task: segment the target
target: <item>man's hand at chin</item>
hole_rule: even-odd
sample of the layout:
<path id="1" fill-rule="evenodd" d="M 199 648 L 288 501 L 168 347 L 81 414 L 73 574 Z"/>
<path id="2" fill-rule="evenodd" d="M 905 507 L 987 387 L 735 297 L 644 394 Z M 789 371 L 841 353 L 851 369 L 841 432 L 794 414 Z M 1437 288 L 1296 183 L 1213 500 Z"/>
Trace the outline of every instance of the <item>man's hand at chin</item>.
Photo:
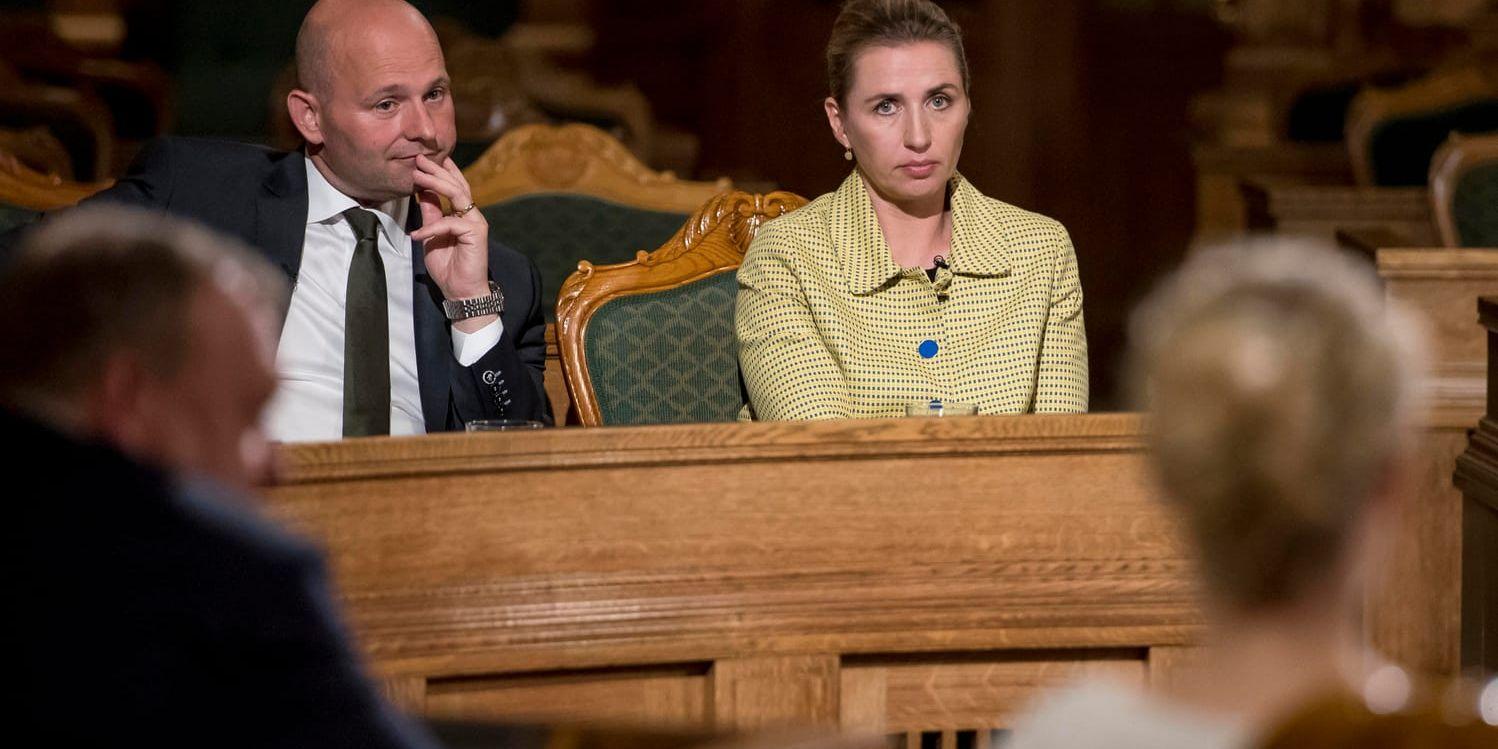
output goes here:
<path id="1" fill-rule="evenodd" d="M 411 234 L 412 238 L 424 242 L 424 254 L 427 270 L 447 299 L 456 300 L 489 295 L 488 250 L 488 224 L 482 213 L 473 206 L 470 187 L 461 172 L 449 157 L 439 164 L 423 155 L 417 157 L 414 178 L 418 203 L 422 217 L 422 227 Z M 453 207 L 455 213 L 443 215 L 440 198 L 445 198 Z"/>

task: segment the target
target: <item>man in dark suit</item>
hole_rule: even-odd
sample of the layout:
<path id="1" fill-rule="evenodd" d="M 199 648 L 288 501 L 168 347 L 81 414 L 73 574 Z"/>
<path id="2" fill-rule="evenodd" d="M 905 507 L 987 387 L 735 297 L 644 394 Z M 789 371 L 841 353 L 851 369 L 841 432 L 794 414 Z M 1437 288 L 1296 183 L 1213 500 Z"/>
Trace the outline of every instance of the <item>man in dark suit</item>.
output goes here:
<path id="1" fill-rule="evenodd" d="M 288 97 L 288 108 L 307 145 L 303 152 L 283 153 L 240 144 L 169 138 L 150 144 L 119 183 L 90 200 L 148 206 L 191 217 L 258 247 L 295 285 L 276 355 L 282 389 L 269 410 L 269 430 L 275 439 L 300 440 L 461 429 L 468 420 L 491 418 L 551 420 L 542 382 L 545 345 L 538 273 L 527 258 L 489 239 L 487 221 L 474 206 L 468 184 L 448 155 L 456 139 L 453 106 L 442 50 L 426 18 L 402 0 L 322 0 L 308 12 L 296 43 L 300 85 Z"/>
<path id="2" fill-rule="evenodd" d="M 63 745 L 98 746 L 139 741 L 158 746 L 297 746 L 428 747 L 424 732 L 387 706 L 367 682 L 337 620 L 321 560 L 307 544 L 289 537 L 256 514 L 241 490 L 264 473 L 270 454 L 258 418 L 276 382 L 270 365 L 285 281 L 250 249 L 158 213 L 95 206 L 68 213 L 33 233 L 0 281 L 0 433 L 14 469 L 7 478 L 8 586 L 15 604 L 8 619 L 22 686 L 16 733 Z"/>

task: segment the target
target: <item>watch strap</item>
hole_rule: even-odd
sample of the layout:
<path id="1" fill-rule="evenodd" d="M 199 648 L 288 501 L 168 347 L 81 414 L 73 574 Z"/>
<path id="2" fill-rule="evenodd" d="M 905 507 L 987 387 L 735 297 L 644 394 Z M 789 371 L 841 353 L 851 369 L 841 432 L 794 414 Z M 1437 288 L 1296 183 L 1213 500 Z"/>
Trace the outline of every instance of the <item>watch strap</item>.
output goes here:
<path id="1" fill-rule="evenodd" d="M 456 300 L 444 299 L 442 304 L 445 315 L 449 321 L 458 321 L 490 314 L 501 314 L 504 310 L 504 297 L 498 285 L 493 280 L 489 281 L 490 294 L 486 296 Z"/>

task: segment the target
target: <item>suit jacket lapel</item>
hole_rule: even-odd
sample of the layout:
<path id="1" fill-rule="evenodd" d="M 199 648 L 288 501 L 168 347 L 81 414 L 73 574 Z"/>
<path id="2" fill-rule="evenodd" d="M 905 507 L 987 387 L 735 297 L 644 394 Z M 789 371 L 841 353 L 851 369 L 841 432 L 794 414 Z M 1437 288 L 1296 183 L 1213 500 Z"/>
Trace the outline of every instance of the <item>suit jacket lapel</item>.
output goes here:
<path id="1" fill-rule="evenodd" d="M 424 260 L 423 243 L 413 240 L 411 250 L 414 289 L 413 298 L 413 313 L 419 384 L 424 421 L 428 432 L 437 432 L 447 430 L 452 368 L 457 366 L 453 359 L 451 338 L 446 317 L 441 307 L 442 295 L 440 289 L 427 273 Z M 413 197 L 407 215 L 407 233 L 414 231 L 422 226 L 420 207 Z"/>
<path id="2" fill-rule="evenodd" d="M 308 205 L 305 160 L 300 152 L 291 152 L 278 161 L 267 176 L 257 197 L 254 244 L 260 247 L 270 261 L 282 268 L 290 282 L 295 283 L 299 271 L 305 237 Z"/>

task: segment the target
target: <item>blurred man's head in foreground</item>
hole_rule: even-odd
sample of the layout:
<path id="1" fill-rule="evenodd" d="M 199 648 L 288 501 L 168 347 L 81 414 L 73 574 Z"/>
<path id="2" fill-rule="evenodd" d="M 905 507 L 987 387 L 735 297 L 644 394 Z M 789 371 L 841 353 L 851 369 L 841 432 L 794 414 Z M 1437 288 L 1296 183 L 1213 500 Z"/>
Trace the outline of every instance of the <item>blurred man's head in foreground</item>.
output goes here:
<path id="1" fill-rule="evenodd" d="M 156 213 L 120 207 L 86 207 L 67 212 L 32 231 L 0 280 L 0 404 L 80 437 L 106 442 L 137 459 L 169 470 L 207 475 L 234 486 L 246 486 L 265 478 L 271 453 L 260 428 L 260 412 L 275 388 L 274 349 L 286 288 L 282 277 L 240 243 L 198 226 Z"/>

